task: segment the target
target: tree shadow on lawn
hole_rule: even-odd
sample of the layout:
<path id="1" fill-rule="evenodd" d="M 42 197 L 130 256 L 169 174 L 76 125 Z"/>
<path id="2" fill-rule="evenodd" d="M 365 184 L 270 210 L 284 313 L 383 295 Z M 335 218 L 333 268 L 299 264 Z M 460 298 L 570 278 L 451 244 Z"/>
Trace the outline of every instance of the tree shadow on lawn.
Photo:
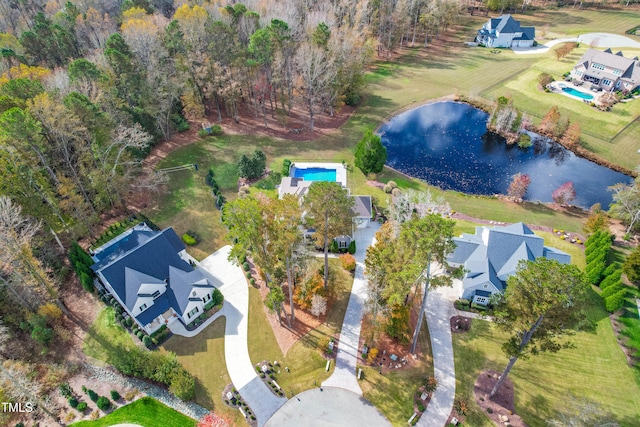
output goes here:
<path id="1" fill-rule="evenodd" d="M 571 217 L 578 218 L 585 218 L 587 214 L 584 210 L 580 208 L 574 207 L 563 208 L 561 211 L 557 211 L 550 207 L 546 205 L 541 203 L 531 202 L 525 202 L 520 205 L 526 210 L 533 213 L 551 216 L 559 215 L 564 214 Z"/>

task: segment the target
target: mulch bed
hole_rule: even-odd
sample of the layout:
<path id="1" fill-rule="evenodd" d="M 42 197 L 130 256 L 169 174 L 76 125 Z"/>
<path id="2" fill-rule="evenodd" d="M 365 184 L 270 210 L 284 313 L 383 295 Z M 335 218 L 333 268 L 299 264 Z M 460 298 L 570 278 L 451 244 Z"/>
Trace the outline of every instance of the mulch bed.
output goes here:
<path id="1" fill-rule="evenodd" d="M 253 427 L 257 427 L 258 423 L 257 418 L 251 409 L 244 401 L 241 396 L 235 388 L 231 382 L 225 388 L 222 393 L 222 399 L 225 404 L 230 407 L 236 409 L 242 407 L 243 411 L 246 415 L 245 420 L 249 426 Z M 233 396 L 230 401 L 226 393 L 231 392 Z"/>
<path id="2" fill-rule="evenodd" d="M 474 385 L 474 395 L 476 403 L 483 411 L 496 425 L 503 426 L 507 424 L 516 427 L 527 427 L 520 417 L 514 413 L 515 409 L 514 404 L 514 387 L 509 378 L 504 381 L 500 389 L 492 399 L 489 399 L 489 395 L 493 387 L 498 380 L 500 373 L 492 370 L 482 371 Z"/>
<path id="3" fill-rule="evenodd" d="M 266 360 L 264 360 L 259 363 L 255 364 L 254 367 L 257 368 L 257 373 L 260 378 L 265 385 L 271 390 L 274 395 L 281 397 L 286 397 L 283 390 L 276 388 L 272 387 L 272 379 L 269 375 L 273 375 L 277 384 L 277 379 L 276 374 L 280 374 L 280 373 L 288 368 L 279 366 L 279 362 L 277 365 Z M 268 369 L 265 373 L 261 368 L 266 365 Z"/>
<path id="4" fill-rule="evenodd" d="M 469 331 L 471 326 L 471 318 L 460 316 L 454 316 L 450 318 L 450 325 L 452 333 L 465 333 Z"/>

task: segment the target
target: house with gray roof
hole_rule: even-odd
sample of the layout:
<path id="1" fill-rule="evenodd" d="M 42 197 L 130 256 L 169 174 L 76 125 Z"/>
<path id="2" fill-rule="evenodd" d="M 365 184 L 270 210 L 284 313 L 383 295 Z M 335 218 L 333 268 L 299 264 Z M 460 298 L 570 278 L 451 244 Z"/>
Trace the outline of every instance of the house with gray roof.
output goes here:
<path id="1" fill-rule="evenodd" d="M 597 87 L 607 91 L 621 91 L 625 93 L 632 91 L 640 86 L 640 61 L 637 56 L 633 58 L 626 58 L 621 51 L 614 53 L 610 48 L 603 51 L 589 48 L 570 72 L 571 79 L 588 82 Z"/>
<path id="2" fill-rule="evenodd" d="M 531 47 L 534 45 L 535 33 L 535 27 L 522 27 L 519 21 L 515 20 L 509 13 L 496 18 L 492 18 L 488 20 L 478 32 L 475 39 L 476 42 L 487 47 L 498 48 L 527 47 Z"/>
<path id="3" fill-rule="evenodd" d="M 193 259 L 187 254 L 185 246 L 172 228 L 159 231 L 153 230 L 143 223 L 127 231 L 96 250 L 92 254 L 95 264 L 91 267 L 103 285 L 118 301 L 131 318 L 144 330 L 149 334 L 163 326 L 179 320 L 188 325 L 204 312 L 204 307 L 212 298 L 214 289 L 221 284 L 207 273 L 193 266 Z"/>
<path id="4" fill-rule="evenodd" d="M 543 238 L 536 235 L 522 222 L 507 226 L 490 228 L 485 226 L 477 226 L 474 234 L 464 234 L 454 239 L 457 248 L 447 258 L 451 266 L 455 268 L 462 266 L 465 272 L 463 279 L 463 291 L 461 297 L 476 303 L 486 305 L 493 293 L 502 293 L 506 288 L 507 279 L 516 272 L 518 263 L 522 260 L 534 260 L 540 257 L 555 259 L 560 262 L 566 264 L 570 263 L 571 257 L 566 253 L 550 247 L 545 246 Z"/>

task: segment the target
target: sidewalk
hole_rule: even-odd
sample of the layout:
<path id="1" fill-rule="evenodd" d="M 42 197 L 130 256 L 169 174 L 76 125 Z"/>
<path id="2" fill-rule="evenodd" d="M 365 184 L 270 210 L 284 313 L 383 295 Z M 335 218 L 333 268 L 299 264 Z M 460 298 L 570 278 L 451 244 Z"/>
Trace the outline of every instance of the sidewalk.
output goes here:
<path id="1" fill-rule="evenodd" d="M 359 229 L 355 232 L 356 246 L 356 252 L 354 256 L 356 260 L 356 267 L 353 284 L 349 301 L 341 329 L 335 369 L 332 375 L 321 384 L 325 387 L 335 387 L 349 390 L 361 396 L 362 392 L 356 377 L 356 365 L 359 351 L 358 347 L 363 313 L 367 289 L 367 283 L 364 273 L 364 261 L 367 248 L 375 243 L 375 234 L 379 228 L 379 224 L 374 222 L 369 228 Z"/>
<path id="2" fill-rule="evenodd" d="M 231 247 L 227 245 L 200 262 L 200 266 L 224 284 L 219 288 L 225 299 L 223 307 L 214 317 L 222 315 L 226 316 L 225 337 L 225 358 L 228 372 L 234 385 L 255 414 L 258 421 L 258 426 L 262 426 L 280 407 L 286 403 L 287 399 L 275 396 L 258 377 L 249 357 L 248 348 L 248 315 L 249 301 L 248 286 L 242 269 L 227 260 Z"/>

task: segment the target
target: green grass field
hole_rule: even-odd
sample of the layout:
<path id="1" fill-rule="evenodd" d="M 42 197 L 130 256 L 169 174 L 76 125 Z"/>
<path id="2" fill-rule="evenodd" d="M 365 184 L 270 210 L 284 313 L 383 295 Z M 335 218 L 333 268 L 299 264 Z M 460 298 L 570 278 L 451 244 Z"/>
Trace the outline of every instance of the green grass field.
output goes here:
<path id="1" fill-rule="evenodd" d="M 135 347 L 135 344 L 132 337 L 115 319 L 115 312 L 113 307 L 105 307 L 99 314 L 94 322 L 89 328 L 83 344 L 83 352 L 87 355 L 101 361 L 112 364 L 119 354 Z"/>
<path id="2" fill-rule="evenodd" d="M 595 325 L 595 331 L 580 332 L 568 339 L 575 344 L 575 348 L 563 350 L 555 354 L 544 354 L 533 356 L 528 360 L 518 360 L 509 377 L 514 382 L 516 411 L 529 426 L 547 426 L 546 421 L 553 418 L 564 406 L 570 395 L 595 401 L 605 410 L 613 414 L 621 425 L 631 427 L 637 424 L 640 414 L 640 388 L 634 380 L 634 370 L 627 366 L 625 357 L 617 343 L 607 314 L 599 297 L 593 292 L 589 307 L 586 311 L 588 317 Z M 507 336 L 489 322 L 474 320 L 470 332 L 466 334 L 455 334 L 453 338 L 457 381 L 456 395 L 471 404 L 473 410 L 467 419 L 467 425 L 482 427 L 492 425 L 473 402 L 473 383 L 483 369 L 503 370 L 508 361 L 499 347 Z"/>
<path id="3" fill-rule="evenodd" d="M 350 294 L 353 278 L 341 268 L 339 259 L 330 259 L 330 284 L 333 288 L 334 297 L 325 322 L 302 337 L 290 348 L 286 355 L 283 354 L 267 319 L 263 303 L 258 290 L 250 288 L 249 327 L 249 352 L 251 360 L 254 364 L 263 360 L 280 361 L 281 371 L 277 378 L 277 382 L 285 391 L 297 393 L 314 387 L 314 383 L 319 384 L 329 377 L 335 367 L 332 362 L 330 371 L 325 371 L 326 361 L 321 353 L 324 346 L 328 344 L 328 338 L 340 331 Z M 290 372 L 285 372 L 284 367 L 288 367 Z M 316 265 L 320 264 L 320 259 L 316 259 Z"/>
<path id="4" fill-rule="evenodd" d="M 152 398 L 148 397 L 144 397 L 117 409 L 108 415 L 94 421 L 83 421 L 71 424 L 74 427 L 107 427 L 119 424 L 129 423 L 144 426 L 150 426 L 161 425 L 167 427 L 192 427 L 196 425 L 196 421 L 172 409 Z"/>

